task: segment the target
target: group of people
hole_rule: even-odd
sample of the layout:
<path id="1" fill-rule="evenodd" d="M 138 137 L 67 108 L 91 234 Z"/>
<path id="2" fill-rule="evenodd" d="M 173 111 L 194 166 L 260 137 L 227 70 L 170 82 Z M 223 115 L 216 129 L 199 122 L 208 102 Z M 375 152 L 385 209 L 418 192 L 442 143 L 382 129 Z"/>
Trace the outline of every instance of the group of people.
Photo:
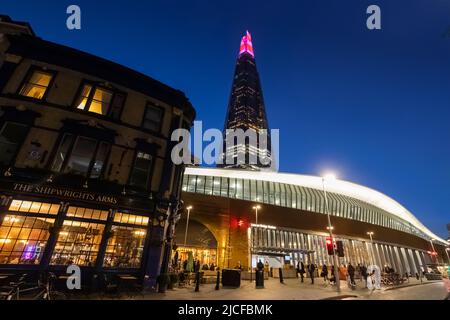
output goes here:
<path id="1" fill-rule="evenodd" d="M 185 260 L 182 265 L 183 267 L 183 271 L 186 272 L 190 272 L 209 271 L 216 271 L 216 267 L 214 263 L 210 263 L 210 264 L 205 263 L 202 265 L 199 259 L 195 259 L 193 262 L 193 268 L 190 270 L 189 271 L 188 260 Z"/>
<path id="2" fill-rule="evenodd" d="M 314 284 L 314 278 L 320 276 L 324 280 L 325 284 L 329 283 L 334 286 L 336 282 L 335 266 L 331 264 L 330 269 L 325 263 L 320 267 L 313 263 L 306 265 L 301 261 L 299 261 L 297 267 L 297 272 L 300 276 L 301 281 L 303 284 L 305 275 L 308 274 L 312 284 Z M 350 286 L 356 286 L 355 277 L 356 276 L 362 280 L 364 280 L 366 287 L 367 285 L 367 280 L 370 275 L 367 268 L 364 264 L 359 264 L 355 267 L 350 263 L 346 266 L 342 265 L 338 269 L 340 279 L 347 279 Z"/>

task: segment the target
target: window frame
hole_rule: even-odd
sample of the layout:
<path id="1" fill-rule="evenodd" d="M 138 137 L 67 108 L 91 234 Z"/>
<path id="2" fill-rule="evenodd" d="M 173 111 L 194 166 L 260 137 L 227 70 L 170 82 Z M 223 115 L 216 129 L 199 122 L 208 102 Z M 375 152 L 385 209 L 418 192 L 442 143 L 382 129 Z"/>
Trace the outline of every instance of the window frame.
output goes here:
<path id="1" fill-rule="evenodd" d="M 145 106 L 144 111 L 143 118 L 142 116 L 141 126 L 140 126 L 142 129 L 152 133 L 160 134 L 162 129 L 163 123 L 165 117 L 166 109 L 163 107 L 155 103 L 151 102 L 148 101 Z M 144 126 L 146 119 L 147 112 L 149 108 L 161 109 L 161 118 L 159 123 L 158 130 L 153 130 Z"/>
<path id="2" fill-rule="evenodd" d="M 150 155 L 152 157 L 151 162 L 151 164 L 148 173 L 146 187 L 143 189 L 147 190 L 151 190 L 151 184 L 154 171 L 155 161 L 156 156 L 153 154 L 147 151 L 139 150 L 141 149 L 136 149 L 134 153 L 132 164 L 130 168 L 130 169 L 127 181 L 127 185 L 140 188 L 142 187 L 138 185 L 131 184 L 131 179 L 136 163 L 137 158 L 139 153 L 142 153 Z"/>
<path id="3" fill-rule="evenodd" d="M 69 172 L 65 172 L 68 163 L 73 153 L 74 148 L 78 141 L 80 137 L 85 138 L 96 141 L 95 151 L 93 152 L 92 157 L 89 164 L 88 170 L 85 177 L 89 179 L 103 180 L 104 176 L 109 159 L 111 155 L 112 143 L 104 140 L 98 139 L 94 137 L 77 134 L 70 132 L 62 132 L 59 137 L 55 146 L 52 156 L 51 161 L 49 161 L 48 168 L 51 171 L 55 173 L 66 174 L 72 174 Z M 65 135 L 73 135 L 73 140 L 68 149 L 65 159 L 61 165 L 61 169 L 57 172 L 53 170 L 53 166 L 58 153 L 63 143 Z M 105 158 L 103 166 L 101 172 L 97 178 L 91 178 L 92 170 L 94 166 L 95 160 L 97 158 L 99 150 L 101 143 L 105 143 L 109 146 L 107 154 Z"/>
<path id="4" fill-rule="evenodd" d="M 2 134 L 5 127 L 8 123 L 11 123 L 23 126 L 27 128 L 27 131 L 24 138 L 18 145 L 18 147 L 13 156 L 8 164 L 1 164 L 0 162 L 0 165 L 6 166 L 10 166 L 14 164 L 17 159 L 17 157 L 21 150 L 25 142 L 26 141 L 31 130 L 31 126 L 22 122 L 12 121 L 4 120 L 6 121 L 0 121 L 0 135 Z"/>
<path id="5" fill-rule="evenodd" d="M 82 80 L 72 102 L 72 108 L 79 111 L 97 115 L 100 116 L 107 117 L 114 120 L 120 121 L 121 119 L 126 102 L 128 96 L 126 92 L 113 88 L 109 88 L 106 86 L 100 84 L 93 81 L 86 80 Z M 106 114 L 102 114 L 89 111 L 96 89 L 104 90 L 110 92 L 112 95 L 110 103 L 108 105 Z M 75 102 L 80 98 L 84 88 L 84 87 L 88 85 L 92 87 L 87 98 L 86 104 L 83 109 L 79 109 Z M 122 105 L 121 105 L 119 114 L 117 118 L 112 116 L 112 106 L 117 95 L 123 95 L 124 99 Z"/>
<path id="6" fill-rule="evenodd" d="M 47 102 L 48 93 L 53 86 L 55 80 L 58 73 L 57 71 L 34 65 L 33 65 L 29 67 L 29 68 L 26 75 L 25 76 L 22 80 L 15 94 L 23 98 L 28 99 L 35 101 L 42 101 Z M 28 84 L 33 74 L 38 71 L 40 71 L 49 74 L 51 74 L 51 78 L 42 98 L 40 99 L 27 96 L 20 93 L 26 84 Z"/>

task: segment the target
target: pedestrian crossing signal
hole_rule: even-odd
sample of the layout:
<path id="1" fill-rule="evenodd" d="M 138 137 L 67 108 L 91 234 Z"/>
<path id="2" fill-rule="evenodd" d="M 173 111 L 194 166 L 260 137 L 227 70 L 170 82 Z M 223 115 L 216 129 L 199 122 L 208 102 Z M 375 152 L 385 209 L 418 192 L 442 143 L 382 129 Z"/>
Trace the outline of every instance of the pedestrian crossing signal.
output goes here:
<path id="1" fill-rule="evenodd" d="M 328 253 L 328 255 L 334 255 L 334 250 L 333 241 L 331 237 L 327 237 L 326 240 L 326 245 Z"/>

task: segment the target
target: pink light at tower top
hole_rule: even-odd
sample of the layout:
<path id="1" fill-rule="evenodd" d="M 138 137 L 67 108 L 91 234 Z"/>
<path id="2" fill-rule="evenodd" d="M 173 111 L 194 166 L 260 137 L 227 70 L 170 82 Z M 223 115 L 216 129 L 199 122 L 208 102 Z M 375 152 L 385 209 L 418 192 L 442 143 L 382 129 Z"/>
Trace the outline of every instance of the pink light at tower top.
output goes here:
<path id="1" fill-rule="evenodd" d="M 254 52 L 251 38 L 251 34 L 247 31 L 245 36 L 243 36 L 241 42 L 240 47 L 240 51 L 239 56 L 240 56 L 245 53 L 247 53 L 254 57 Z"/>

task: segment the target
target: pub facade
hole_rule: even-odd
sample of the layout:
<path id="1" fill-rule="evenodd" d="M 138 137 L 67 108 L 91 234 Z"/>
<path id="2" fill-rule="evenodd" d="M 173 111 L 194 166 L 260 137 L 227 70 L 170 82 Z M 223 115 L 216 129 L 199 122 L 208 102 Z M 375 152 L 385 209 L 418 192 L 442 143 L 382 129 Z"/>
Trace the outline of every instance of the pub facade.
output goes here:
<path id="1" fill-rule="evenodd" d="M 5 16 L 0 16 L 0 270 L 19 272 L 47 271 L 64 272 L 68 265 L 77 264 L 87 276 L 93 272 L 132 273 L 143 279 L 153 280 L 167 268 L 171 250 L 173 230 L 182 209 L 180 198 L 183 167 L 173 164 L 170 158 L 173 143 L 170 138 L 173 131 L 180 128 L 190 129 L 196 111 L 183 93 L 131 69 L 84 52 L 47 41 L 36 36 L 28 24 L 17 22 Z"/>

